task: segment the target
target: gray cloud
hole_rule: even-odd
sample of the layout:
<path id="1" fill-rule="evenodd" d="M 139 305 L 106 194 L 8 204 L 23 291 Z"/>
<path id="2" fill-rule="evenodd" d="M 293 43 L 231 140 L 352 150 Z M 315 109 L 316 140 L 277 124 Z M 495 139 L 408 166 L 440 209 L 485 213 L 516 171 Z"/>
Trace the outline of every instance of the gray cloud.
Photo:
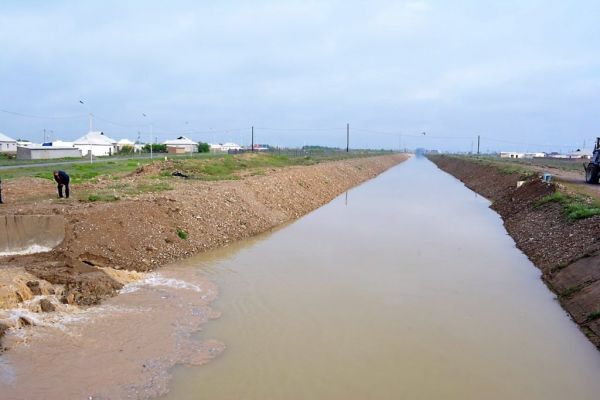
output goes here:
<path id="1" fill-rule="evenodd" d="M 148 131 L 142 112 L 149 114 L 161 138 L 187 131 L 200 140 L 248 140 L 235 128 L 264 127 L 287 128 L 337 128 L 333 130 L 280 131 L 256 129 L 260 141 L 283 145 L 322 144 L 343 146 L 345 122 L 351 122 L 355 146 L 397 147 L 400 133 L 406 146 L 422 145 L 457 150 L 468 150 L 475 135 L 484 135 L 484 148 L 532 148 L 518 143 L 555 144 L 576 147 L 596 135 L 600 80 L 598 44 L 600 5 L 592 1 L 569 3 L 562 1 L 415 1 L 247 2 L 126 2 L 9 3 L 0 5 L 0 73 L 1 79 L 0 108 L 45 116 L 82 114 L 79 118 L 49 119 L 25 118 L 0 113 L 0 132 L 40 141 L 43 128 L 52 129 L 63 139 L 72 139 L 87 130 L 86 109 L 77 102 L 82 97 L 94 113 L 105 120 L 96 120 L 97 127 L 116 137 L 136 138 L 138 131 Z M 427 137 L 411 137 L 423 131 L 429 132 Z"/>

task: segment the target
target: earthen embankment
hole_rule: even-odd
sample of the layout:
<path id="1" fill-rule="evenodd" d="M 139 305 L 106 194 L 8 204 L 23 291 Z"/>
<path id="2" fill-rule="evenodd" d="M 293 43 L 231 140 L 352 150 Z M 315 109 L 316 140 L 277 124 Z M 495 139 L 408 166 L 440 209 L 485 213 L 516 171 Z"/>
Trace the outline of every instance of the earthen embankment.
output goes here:
<path id="1" fill-rule="evenodd" d="M 59 215 L 65 220 L 65 240 L 50 252 L 23 256 L 0 257 L 0 269 L 10 282 L 0 282 L 0 306 L 11 307 L 36 295 L 29 288 L 42 288 L 41 294 L 48 292 L 59 293 L 62 301 L 70 304 L 91 305 L 117 293 L 123 283 L 121 271 L 149 271 L 167 263 L 253 236 L 295 219 L 323 205 L 350 188 L 409 158 L 400 153 L 381 156 L 356 158 L 320 163 L 315 165 L 272 168 L 259 174 L 235 180 L 209 182 L 176 178 L 172 179 L 172 190 L 155 193 L 147 193 L 109 202 L 57 201 L 49 194 L 33 202 L 7 204 L 1 208 L 0 215 Z M 11 192 L 26 194 L 39 183 L 34 178 L 23 179 L 22 189 L 19 182 L 11 183 Z M 148 171 L 147 167 L 125 179 L 135 181 L 143 178 Z M 161 168 L 156 162 L 150 169 L 153 174 Z M 40 179 L 39 186 L 50 186 Z M 16 277 L 6 271 L 15 271 Z"/>

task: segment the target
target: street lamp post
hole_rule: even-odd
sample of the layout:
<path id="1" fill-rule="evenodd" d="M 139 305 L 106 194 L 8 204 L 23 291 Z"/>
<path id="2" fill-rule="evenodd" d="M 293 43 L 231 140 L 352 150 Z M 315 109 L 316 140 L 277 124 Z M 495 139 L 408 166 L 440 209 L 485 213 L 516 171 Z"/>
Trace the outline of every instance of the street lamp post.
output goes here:
<path id="1" fill-rule="evenodd" d="M 151 121 L 150 124 L 150 158 L 153 159 L 153 125 Z M 147 114 L 143 113 L 142 112 L 143 117 L 147 118 L 148 117 Z"/>
<path id="2" fill-rule="evenodd" d="M 93 115 L 91 111 L 87 105 L 81 100 L 79 100 L 79 103 L 83 105 L 88 111 L 89 125 L 89 129 L 87 138 L 89 147 L 90 161 L 90 163 L 93 163 L 92 149 L 92 145 L 89 133 L 91 133 L 93 128 Z"/>
<path id="3" fill-rule="evenodd" d="M 79 104 L 80 102 L 88 110 L 89 128 L 89 132 L 92 132 L 93 128 L 93 115 L 91 111 L 87 105 L 81 100 L 79 100 Z"/>

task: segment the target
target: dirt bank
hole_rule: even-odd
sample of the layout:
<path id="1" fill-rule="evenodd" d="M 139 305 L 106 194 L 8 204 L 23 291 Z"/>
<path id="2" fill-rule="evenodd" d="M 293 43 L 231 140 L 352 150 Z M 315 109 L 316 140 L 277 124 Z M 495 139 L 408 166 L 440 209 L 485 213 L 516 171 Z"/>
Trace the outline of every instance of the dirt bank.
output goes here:
<path id="1" fill-rule="evenodd" d="M 261 233 L 306 214 L 331 200 L 344 191 L 405 160 L 408 156 L 396 154 L 383 156 L 350 159 L 307 166 L 271 168 L 256 175 L 237 180 L 208 182 L 173 177 L 169 183 L 173 189 L 157 193 L 146 193 L 111 202 L 90 202 L 55 199 L 55 187 L 43 179 L 27 178 L 8 182 L 4 187 L 12 198 L 22 199 L 20 203 L 7 204 L 0 208 L 0 215 L 59 215 L 65 219 L 65 240 L 51 252 L 29 255 L 0 257 L 0 308 L 12 307 L 39 294 L 58 293 L 64 303 L 84 305 L 96 304 L 106 297 L 114 295 L 124 282 L 118 270 L 149 271 L 167 263 Z M 161 171 L 161 161 L 145 167 L 125 179 L 132 182 L 147 180 Z"/>
<path id="2" fill-rule="evenodd" d="M 525 177 L 518 173 L 508 173 L 496 167 L 458 158 L 443 156 L 433 156 L 429 158 L 443 170 L 458 178 L 468 187 L 492 201 L 492 208 L 500 214 L 507 230 L 518 246 L 542 272 L 542 278 L 551 290 L 557 294 L 560 303 L 591 341 L 600 349 L 600 219 L 598 215 L 583 219 L 572 220 L 567 217 L 562 205 L 557 202 L 540 203 L 540 199 L 555 192 L 557 188 L 556 184 L 546 184 L 536 175 Z M 517 182 L 525 178 L 525 183 L 517 189 Z"/>

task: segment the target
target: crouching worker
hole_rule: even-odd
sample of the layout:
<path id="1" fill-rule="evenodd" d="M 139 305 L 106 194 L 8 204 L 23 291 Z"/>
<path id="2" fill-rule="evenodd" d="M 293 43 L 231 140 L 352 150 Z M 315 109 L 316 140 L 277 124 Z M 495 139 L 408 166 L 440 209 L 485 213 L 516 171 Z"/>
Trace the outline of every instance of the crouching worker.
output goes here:
<path id="1" fill-rule="evenodd" d="M 69 186 L 70 178 L 68 174 L 66 172 L 62 171 L 55 171 L 53 172 L 54 178 L 57 183 L 58 194 L 59 198 L 63 198 L 63 185 L 65 188 L 65 194 L 66 198 L 69 198 L 70 191 Z"/>

